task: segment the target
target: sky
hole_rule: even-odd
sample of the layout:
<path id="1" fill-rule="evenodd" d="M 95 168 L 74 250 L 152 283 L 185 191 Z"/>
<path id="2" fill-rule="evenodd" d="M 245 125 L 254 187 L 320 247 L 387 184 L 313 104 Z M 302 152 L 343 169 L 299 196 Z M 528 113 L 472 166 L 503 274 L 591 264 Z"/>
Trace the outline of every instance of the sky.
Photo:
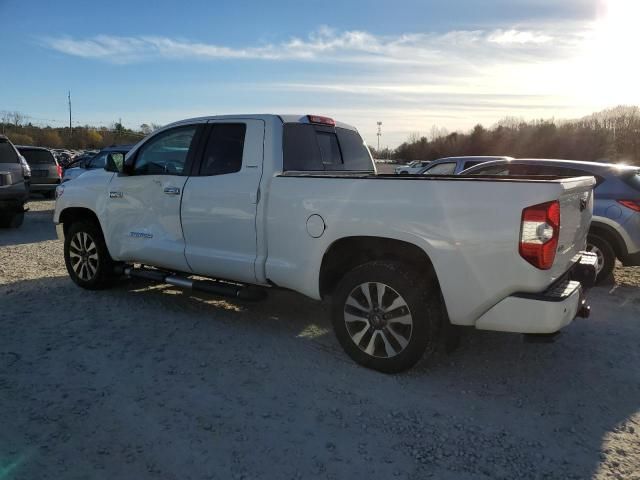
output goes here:
<path id="1" fill-rule="evenodd" d="M 370 145 L 377 145 L 377 121 L 382 122 L 381 147 L 395 147 L 414 133 L 429 136 L 434 127 L 465 131 L 480 123 L 489 127 L 504 117 L 574 119 L 610 106 L 640 103 L 636 24 L 640 18 L 640 0 L 343 0 L 339 2 L 211 0 L 181 1 L 40 1 L 0 0 L 0 57 L 3 66 L 0 77 L 0 111 L 21 111 L 35 124 L 68 125 L 67 92 L 71 90 L 74 125 L 109 125 L 119 120 L 127 127 L 137 128 L 143 123 L 163 124 L 194 116 L 240 113 L 290 113 L 327 115 L 356 126 Z"/>

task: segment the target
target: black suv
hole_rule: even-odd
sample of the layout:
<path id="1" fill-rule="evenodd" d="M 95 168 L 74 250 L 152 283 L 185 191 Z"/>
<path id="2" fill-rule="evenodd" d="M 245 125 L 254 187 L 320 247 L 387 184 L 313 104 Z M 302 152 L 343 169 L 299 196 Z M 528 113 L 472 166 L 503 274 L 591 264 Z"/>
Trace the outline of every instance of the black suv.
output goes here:
<path id="1" fill-rule="evenodd" d="M 24 206 L 27 200 L 29 193 L 29 187 L 28 183 L 29 169 L 14 146 L 7 137 L 0 135 L 0 227 L 7 228 L 17 228 L 23 223 L 24 217 Z"/>

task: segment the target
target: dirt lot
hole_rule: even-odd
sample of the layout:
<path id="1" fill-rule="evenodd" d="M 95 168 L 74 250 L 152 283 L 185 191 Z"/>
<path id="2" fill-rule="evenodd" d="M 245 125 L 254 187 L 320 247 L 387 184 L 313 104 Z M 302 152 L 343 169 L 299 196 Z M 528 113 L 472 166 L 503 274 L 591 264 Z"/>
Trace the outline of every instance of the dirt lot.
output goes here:
<path id="1" fill-rule="evenodd" d="M 291 293 L 273 292 L 264 303 L 244 305 L 209 296 L 197 296 L 171 288 L 130 281 L 108 292 L 83 292 L 73 285 L 64 271 L 61 243 L 56 239 L 51 220 L 53 202 L 34 202 L 21 230 L 0 232 L 0 479 L 104 479 L 411 478 L 467 479 L 484 478 L 599 478 L 640 479 L 640 279 L 638 269 L 619 270 L 616 284 L 592 291 L 593 318 L 574 322 L 553 344 L 524 344 L 518 335 L 469 332 L 459 350 L 402 375 L 388 376 L 361 369 L 345 357 L 329 329 L 326 307 Z"/>

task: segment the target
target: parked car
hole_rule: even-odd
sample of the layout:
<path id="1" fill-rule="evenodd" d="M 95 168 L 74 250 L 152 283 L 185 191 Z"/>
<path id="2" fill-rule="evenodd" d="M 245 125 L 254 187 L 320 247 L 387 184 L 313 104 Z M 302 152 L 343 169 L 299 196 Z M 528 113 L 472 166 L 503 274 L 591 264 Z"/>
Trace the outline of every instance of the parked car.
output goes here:
<path id="1" fill-rule="evenodd" d="M 417 174 L 424 175 L 452 175 L 460 173 L 461 171 L 471 167 L 488 161 L 497 160 L 507 160 L 512 158 L 510 157 L 494 156 L 462 156 L 460 157 L 448 157 L 435 160 L 425 167 L 416 172 Z"/>
<path id="2" fill-rule="evenodd" d="M 30 191 L 34 193 L 40 193 L 49 198 L 55 198 L 55 188 L 61 183 L 62 173 L 62 169 L 51 150 L 43 147 L 25 146 L 17 146 L 18 151 L 24 156 L 31 169 L 31 174 Z"/>
<path id="3" fill-rule="evenodd" d="M 427 166 L 431 162 L 427 161 L 413 161 L 408 164 L 396 167 L 395 170 L 395 174 L 404 175 L 417 173 L 420 170 Z"/>
<path id="4" fill-rule="evenodd" d="M 79 160 L 79 162 L 74 162 L 71 166 L 64 171 L 62 182 L 65 182 L 74 179 L 90 170 L 99 169 L 105 169 L 107 158 L 110 154 L 115 161 L 123 162 L 125 155 L 132 147 L 132 145 L 121 145 L 108 147 L 100 151 L 97 155 Z"/>
<path id="5" fill-rule="evenodd" d="M 554 334 L 578 316 L 588 315 L 584 292 L 595 280 L 595 255 L 583 253 L 592 213 L 593 177 L 510 180 L 497 177 L 484 178 L 377 175 L 368 149 L 354 127 L 320 116 L 268 115 L 210 116 L 181 121 L 159 129 L 132 148 L 121 166 L 109 156 L 105 170 L 92 170 L 58 187 L 54 218 L 58 233 L 64 240 L 64 259 L 70 277 L 78 286 L 88 289 L 106 288 L 123 275 L 244 299 L 260 299 L 268 288 L 285 287 L 315 299 L 331 296 L 333 328 L 340 343 L 352 359 L 367 367 L 391 373 L 407 369 L 432 350 L 453 323 L 488 330 L 534 334 Z"/>
<path id="6" fill-rule="evenodd" d="M 0 227 L 7 228 L 16 228 L 22 225 L 24 218 L 25 206 L 29 193 L 28 185 L 29 169 L 15 147 L 6 136 L 0 135 Z"/>
<path id="7" fill-rule="evenodd" d="M 596 178 L 594 212 L 588 239 L 587 250 L 596 254 L 598 258 L 597 273 L 597 281 L 601 282 L 609 276 L 615 267 L 616 257 L 625 266 L 640 266 L 640 168 L 604 163 L 564 160 L 519 159 L 515 160 L 492 162 L 477 166 L 463 172 L 464 175 L 544 175 L 565 176 L 592 175 Z"/>

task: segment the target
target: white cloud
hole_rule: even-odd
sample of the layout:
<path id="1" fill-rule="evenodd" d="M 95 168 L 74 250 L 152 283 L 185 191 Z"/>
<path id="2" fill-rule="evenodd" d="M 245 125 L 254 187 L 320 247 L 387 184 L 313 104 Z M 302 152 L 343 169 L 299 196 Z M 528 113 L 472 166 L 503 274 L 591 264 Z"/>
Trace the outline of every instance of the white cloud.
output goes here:
<path id="1" fill-rule="evenodd" d="M 504 116 L 520 116 L 528 118 L 579 116 L 595 109 L 593 82 L 589 82 L 593 62 L 576 63 L 576 58 L 591 59 L 584 54 L 590 51 L 595 25 L 566 22 L 558 25 L 524 25 L 493 29 L 459 30 L 442 33 L 407 33 L 395 35 L 377 35 L 361 30 L 337 31 L 325 26 L 305 38 L 295 37 L 272 43 L 259 43 L 235 46 L 159 36 L 118 36 L 100 35 L 88 38 L 51 37 L 40 40 L 45 47 L 67 55 L 111 63 L 195 61 L 208 62 L 228 60 L 272 62 L 321 63 L 328 68 L 314 69 L 282 67 L 257 84 L 242 83 L 220 85 L 218 89 L 207 85 L 196 86 L 205 96 L 218 91 L 220 96 L 208 99 L 221 110 L 216 113 L 233 110 L 329 114 L 360 127 L 369 142 L 376 139 L 376 120 L 384 121 L 385 141 L 397 146 L 412 130 L 426 132 L 434 124 L 453 129 L 470 127 L 479 122 L 489 125 Z M 157 121 L 168 121 L 201 113 L 199 105 L 182 105 L 179 112 L 156 113 Z"/>
<path id="2" fill-rule="evenodd" d="M 421 33 L 381 36 L 358 30 L 338 32 L 328 27 L 323 27 L 306 38 L 294 38 L 278 43 L 249 46 L 238 48 L 177 38 L 157 36 L 118 36 L 102 35 L 81 39 L 66 36 L 45 38 L 40 42 L 48 48 L 69 55 L 118 63 L 127 63 L 157 59 L 253 59 L 277 61 L 281 60 L 402 64 L 421 64 L 426 61 L 441 62 L 451 55 L 469 54 L 469 50 L 476 51 L 492 50 L 499 54 L 505 46 L 516 45 L 535 50 L 550 42 L 553 37 L 541 32 L 515 29 L 486 31 L 453 31 L 442 34 Z"/>

